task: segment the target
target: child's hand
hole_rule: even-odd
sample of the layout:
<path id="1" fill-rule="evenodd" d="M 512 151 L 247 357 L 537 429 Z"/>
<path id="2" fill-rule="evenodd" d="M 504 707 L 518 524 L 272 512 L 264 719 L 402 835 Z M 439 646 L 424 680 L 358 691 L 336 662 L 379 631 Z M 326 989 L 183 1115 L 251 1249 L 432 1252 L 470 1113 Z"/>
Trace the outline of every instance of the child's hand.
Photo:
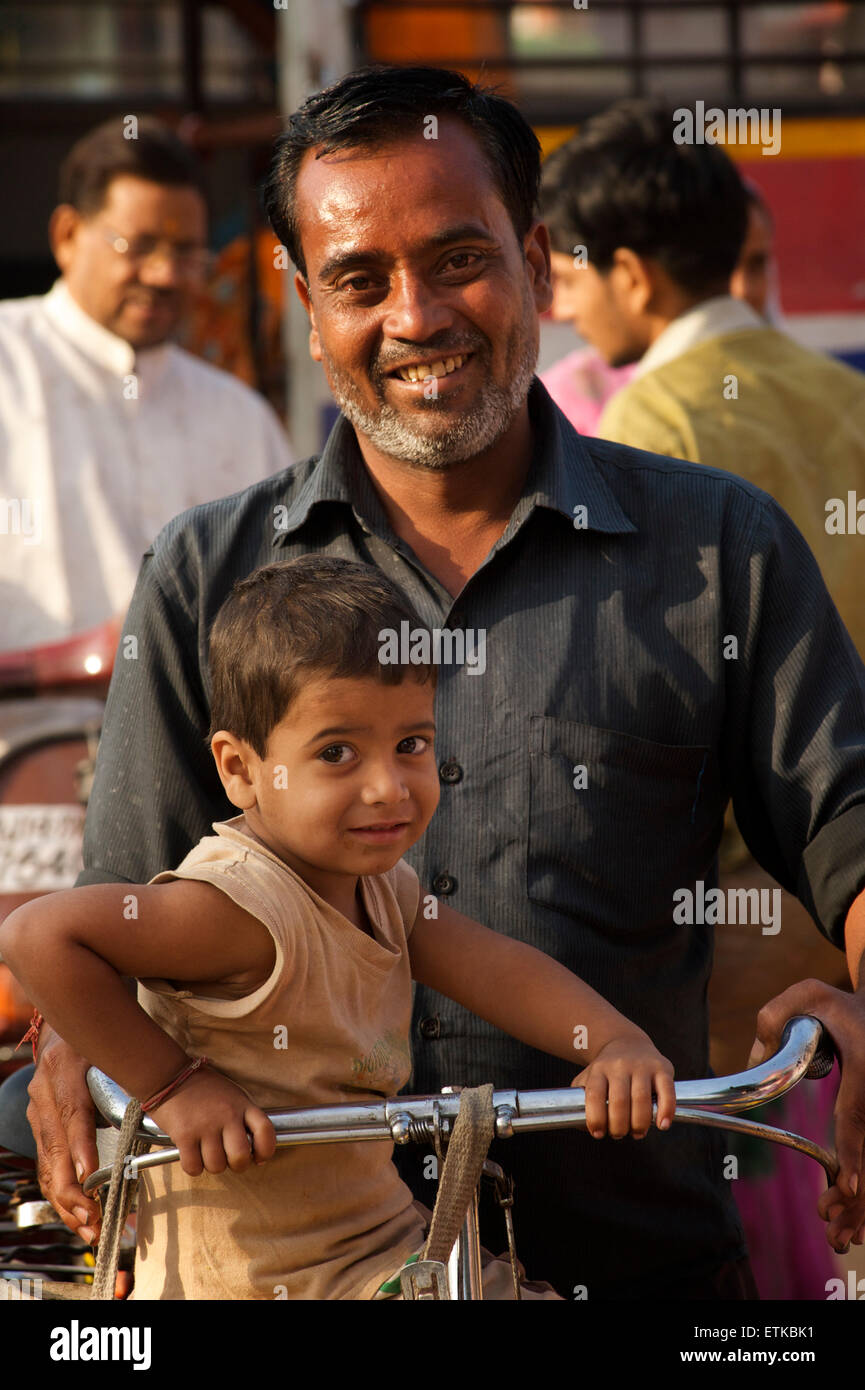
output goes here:
<path id="1" fill-rule="evenodd" d="M 847 1195 L 836 1182 L 822 1194 L 818 1200 L 818 1211 L 822 1219 L 827 1222 L 827 1238 L 831 1246 L 840 1253 L 846 1253 L 850 1243 L 861 1245 L 865 1239 L 865 1195 Z"/>
<path id="2" fill-rule="evenodd" d="M 620 1138 L 631 1132 L 635 1138 L 644 1138 L 651 1126 L 653 1092 L 657 1098 L 657 1127 L 665 1131 L 672 1123 L 676 1105 L 672 1064 L 656 1050 L 646 1035 L 634 1030 L 609 1041 L 571 1084 L 585 1087 L 587 1130 L 595 1138 L 601 1138 L 608 1130 L 611 1138 Z"/>
<path id="3" fill-rule="evenodd" d="M 167 1132 L 180 1153 L 183 1171 L 193 1177 L 205 1171 L 218 1175 L 228 1167 L 234 1172 L 244 1172 L 253 1160 L 260 1164 L 273 1156 L 276 1149 L 276 1137 L 273 1125 L 263 1110 L 254 1104 L 240 1087 L 208 1066 L 194 1073 L 175 1094 L 149 1112 L 161 1129 Z"/>

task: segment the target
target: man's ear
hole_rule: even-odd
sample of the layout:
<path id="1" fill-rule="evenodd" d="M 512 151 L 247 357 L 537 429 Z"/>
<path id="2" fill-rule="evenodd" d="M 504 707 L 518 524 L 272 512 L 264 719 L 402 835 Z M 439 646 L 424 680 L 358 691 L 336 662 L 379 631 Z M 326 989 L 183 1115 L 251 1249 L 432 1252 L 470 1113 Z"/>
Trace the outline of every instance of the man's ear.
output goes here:
<path id="1" fill-rule="evenodd" d="M 532 280 L 532 288 L 536 309 L 540 314 L 551 308 L 553 297 L 550 243 L 548 230 L 543 222 L 537 222 L 530 229 L 523 242 L 524 253 Z"/>
<path id="2" fill-rule="evenodd" d="M 318 331 L 308 283 L 304 275 L 298 269 L 294 277 L 294 285 L 299 298 L 309 317 L 310 323 L 309 349 L 311 358 L 318 362 L 322 362 L 322 354 Z"/>
<path id="3" fill-rule="evenodd" d="M 650 308 L 656 292 L 656 271 L 655 263 L 640 256 L 630 248 L 621 247 L 616 249 L 613 255 L 613 262 L 608 278 L 616 294 L 632 314 L 640 315 Z"/>
<path id="4" fill-rule="evenodd" d="M 219 776 L 228 798 L 236 808 L 243 810 L 252 809 L 258 803 L 250 772 L 250 764 L 253 753 L 245 741 L 224 730 L 220 730 L 213 735 L 210 745 Z"/>
<path id="5" fill-rule="evenodd" d="M 48 229 L 51 250 L 59 269 L 64 273 L 69 269 L 74 253 L 76 237 L 81 224 L 81 217 L 77 210 L 69 204 L 61 204 L 54 209 L 49 220 Z"/>

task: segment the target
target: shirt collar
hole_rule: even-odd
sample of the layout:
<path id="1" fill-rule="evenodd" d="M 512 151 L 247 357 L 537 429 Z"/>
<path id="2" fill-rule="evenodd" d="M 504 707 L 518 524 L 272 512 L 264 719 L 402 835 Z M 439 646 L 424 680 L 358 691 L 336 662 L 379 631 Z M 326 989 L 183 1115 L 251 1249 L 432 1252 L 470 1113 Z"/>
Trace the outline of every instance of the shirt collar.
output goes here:
<path id="1" fill-rule="evenodd" d="M 702 342 L 730 333 L 745 329 L 766 328 L 766 322 L 744 301 L 724 295 L 706 300 L 674 319 L 651 345 L 638 364 L 634 376 L 639 377 L 677 358 Z"/>
<path id="2" fill-rule="evenodd" d="M 506 529 L 495 548 L 507 543 L 535 506 L 557 510 L 574 523 L 580 506 L 581 529 L 615 533 L 636 531 L 593 462 L 585 443 L 557 407 L 538 378 L 533 379 L 528 398 L 533 432 L 533 457 L 523 490 Z M 335 501 L 350 506 L 362 528 L 394 540 L 387 518 L 364 465 L 354 430 L 341 413 L 327 438 L 324 450 L 275 531 L 274 544 L 278 545 L 304 524 L 315 505 Z"/>
<path id="3" fill-rule="evenodd" d="M 144 370 L 148 375 L 156 375 L 164 365 L 168 344 L 162 344 L 149 348 L 136 350 L 128 342 L 106 329 L 83 310 L 70 293 L 65 282 L 61 277 L 44 297 L 44 307 L 56 329 L 88 357 L 116 375 L 123 376 Z"/>
<path id="4" fill-rule="evenodd" d="M 330 432 L 321 455 L 283 516 L 274 535 L 274 545 L 282 545 L 288 535 L 296 531 L 305 523 L 314 507 L 323 503 L 342 503 L 351 507 L 361 526 L 368 531 L 374 527 L 388 529 L 385 515 L 365 468 L 353 428 L 340 412 Z"/>
<path id="5" fill-rule="evenodd" d="M 543 507 L 560 512 L 581 529 L 613 533 L 633 532 L 637 529 L 627 516 L 596 466 L 582 437 L 558 408 L 539 379 L 534 377 L 528 398 L 534 441 L 533 459 L 522 494 L 499 544 L 505 543 L 534 507 Z"/>

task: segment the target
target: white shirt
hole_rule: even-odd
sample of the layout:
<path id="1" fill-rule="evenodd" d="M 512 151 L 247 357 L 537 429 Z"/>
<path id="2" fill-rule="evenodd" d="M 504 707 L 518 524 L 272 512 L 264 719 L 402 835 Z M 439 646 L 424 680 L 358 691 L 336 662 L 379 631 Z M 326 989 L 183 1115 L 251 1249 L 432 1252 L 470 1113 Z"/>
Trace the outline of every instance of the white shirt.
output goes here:
<path id="1" fill-rule="evenodd" d="M 639 377 L 677 358 L 700 343 L 730 333 L 751 328 L 766 328 L 770 326 L 747 302 L 725 295 L 711 298 L 695 306 L 671 321 L 651 345 L 639 362 L 633 377 Z"/>
<path id="2" fill-rule="evenodd" d="M 242 489 L 289 466 L 292 461 L 287 435 L 269 405 L 245 385 L 170 343 L 138 351 L 93 320 L 76 303 L 61 279 L 47 295 L 0 302 L 0 651 L 25 648 L 62 639 L 126 612 L 143 554 L 155 535 L 173 516 L 189 507 Z"/>

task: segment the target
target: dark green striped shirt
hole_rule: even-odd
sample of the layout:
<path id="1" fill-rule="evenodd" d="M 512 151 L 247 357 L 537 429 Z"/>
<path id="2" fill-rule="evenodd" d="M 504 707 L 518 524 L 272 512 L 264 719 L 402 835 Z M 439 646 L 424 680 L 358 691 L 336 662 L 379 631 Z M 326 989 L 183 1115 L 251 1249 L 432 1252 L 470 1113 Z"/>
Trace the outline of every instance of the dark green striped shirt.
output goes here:
<path id="1" fill-rule="evenodd" d="M 716 884 L 718 844 L 727 801 L 756 859 L 803 902 L 840 947 L 847 908 L 865 883 L 865 673 L 798 530 L 772 499 L 736 476 L 577 435 L 536 380 L 529 395 L 535 448 L 525 487 L 505 532 L 455 601 L 392 532 L 363 465 L 352 428 L 340 417 L 322 454 L 231 497 L 195 508 L 169 523 L 146 554 L 126 623 L 117 659 L 86 828 L 84 883 L 117 879 L 141 882 L 177 863 L 214 822 L 232 816 L 204 739 L 208 725 L 207 633 L 233 582 L 263 563 L 313 551 L 374 563 L 396 579 L 428 625 L 485 632 L 485 670 L 442 666 L 436 708 L 442 796 L 431 827 L 409 856 L 425 892 L 558 958 L 646 1030 L 683 1080 L 708 1071 L 706 988 L 712 961 L 712 926 L 674 921 L 674 892 Z M 553 1280 L 564 1294 L 584 1284 L 589 1294 L 712 1270 L 743 1251 L 742 1235 L 723 1170 L 724 1138 L 706 1129 L 676 1127 L 642 1141 L 594 1142 L 584 1134 L 517 1138 L 497 1144 L 497 1156 L 518 1178 L 517 1235 L 530 1276 Z M 415 1093 L 454 1083 L 539 1087 L 569 1084 L 576 1067 L 526 1048 L 430 990 L 418 987 L 413 1040 Z M 414 1187 L 429 1204 L 435 1191 L 418 1173 Z"/>

